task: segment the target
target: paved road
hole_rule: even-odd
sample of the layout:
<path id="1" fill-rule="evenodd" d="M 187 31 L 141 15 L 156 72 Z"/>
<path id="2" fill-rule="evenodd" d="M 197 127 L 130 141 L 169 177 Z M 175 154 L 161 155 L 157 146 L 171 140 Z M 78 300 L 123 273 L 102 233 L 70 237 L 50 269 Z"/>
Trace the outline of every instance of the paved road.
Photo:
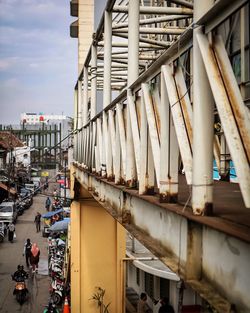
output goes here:
<path id="1" fill-rule="evenodd" d="M 26 313 L 39 313 L 43 312 L 44 306 L 47 304 L 49 296 L 49 280 L 47 266 L 48 263 L 47 258 L 47 238 L 42 238 L 42 232 L 36 233 L 34 218 L 37 211 L 39 211 L 42 215 L 45 211 L 44 204 L 47 197 L 40 195 L 35 196 L 33 205 L 21 216 L 20 215 L 16 224 L 16 230 L 17 238 L 15 239 L 13 244 L 9 243 L 6 236 L 3 243 L 0 243 L 0 313 L 13 313 L 17 312 Z M 41 250 L 38 274 L 32 274 L 29 269 L 29 278 L 27 282 L 28 288 L 30 293 L 28 301 L 21 306 L 16 300 L 12 293 L 14 288 L 14 283 L 11 279 L 11 274 L 15 271 L 18 264 L 23 264 L 26 270 L 25 258 L 22 256 L 24 243 L 27 238 L 30 238 L 32 242 L 36 242 Z M 52 183 L 49 189 L 52 191 L 54 187 Z"/>

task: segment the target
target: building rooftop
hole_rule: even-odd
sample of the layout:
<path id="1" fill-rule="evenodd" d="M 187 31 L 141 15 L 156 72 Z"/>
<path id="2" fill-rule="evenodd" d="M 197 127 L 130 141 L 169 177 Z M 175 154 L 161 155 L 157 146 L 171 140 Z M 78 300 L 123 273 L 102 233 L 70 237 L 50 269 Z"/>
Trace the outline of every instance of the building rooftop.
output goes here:
<path id="1" fill-rule="evenodd" d="M 10 150 L 12 148 L 19 147 L 23 147 L 24 145 L 21 140 L 20 140 L 14 135 L 9 131 L 0 131 L 0 147 L 5 148 L 3 149 Z"/>

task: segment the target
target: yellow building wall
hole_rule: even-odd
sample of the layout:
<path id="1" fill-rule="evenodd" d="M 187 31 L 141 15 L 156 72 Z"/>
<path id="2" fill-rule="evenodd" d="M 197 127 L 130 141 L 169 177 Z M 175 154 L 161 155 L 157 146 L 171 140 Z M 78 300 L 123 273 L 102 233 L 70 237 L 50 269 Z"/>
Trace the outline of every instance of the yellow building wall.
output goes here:
<path id="1" fill-rule="evenodd" d="M 110 313 L 124 313 L 124 287 L 123 260 L 125 256 L 125 229 L 110 215 L 106 211 L 102 206 L 88 195 L 86 200 L 82 200 L 86 195 L 86 190 L 81 190 L 80 202 L 73 202 L 71 210 L 71 241 L 72 245 L 71 250 L 71 313 L 100 313 L 96 301 L 90 300 L 93 295 L 97 291 L 96 287 L 100 287 L 105 290 L 104 304 L 110 303 L 109 310 Z"/>
<path id="2" fill-rule="evenodd" d="M 71 254 L 70 258 L 71 286 L 71 312 L 79 312 L 80 302 L 80 293 L 81 289 L 80 276 L 80 234 L 79 230 L 80 228 L 80 215 L 81 211 L 79 202 L 73 201 L 71 205 L 71 220 L 70 224 L 71 248 L 70 246 Z"/>

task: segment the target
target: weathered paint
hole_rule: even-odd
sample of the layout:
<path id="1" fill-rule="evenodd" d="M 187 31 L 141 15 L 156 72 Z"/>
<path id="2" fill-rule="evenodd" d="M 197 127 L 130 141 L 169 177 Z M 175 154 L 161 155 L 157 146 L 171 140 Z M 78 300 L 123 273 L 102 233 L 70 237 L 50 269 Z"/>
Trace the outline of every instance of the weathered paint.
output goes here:
<path id="1" fill-rule="evenodd" d="M 204 62 L 210 84 L 217 107 L 220 117 L 223 128 L 227 141 L 236 169 L 239 182 L 246 207 L 250 207 L 250 168 L 242 141 L 240 135 L 230 102 L 229 94 L 225 88 L 225 84 L 217 62 L 215 54 L 211 45 L 210 45 L 206 36 L 198 33 L 197 38 L 198 42 Z"/>
<path id="2" fill-rule="evenodd" d="M 173 204 L 164 205 L 160 205 L 147 196 L 139 196 L 136 191 L 122 189 L 111 183 L 107 184 L 108 181 L 96 179 L 93 175 L 92 186 L 92 194 L 112 216 L 120 222 L 141 242 L 179 276 L 187 280 L 188 284 L 198 292 L 217 309 L 221 313 L 229 312 L 230 304 L 226 299 L 235 299 L 234 303 L 243 307 L 241 303 L 241 298 L 249 299 L 245 294 L 250 287 L 250 281 L 248 272 L 249 248 L 249 242 L 245 243 L 229 235 L 218 232 L 202 223 L 198 224 L 195 221 L 190 223 L 189 219 L 193 214 L 186 212 L 177 211 L 177 206 Z M 236 240 L 235 244 L 230 245 L 232 252 L 221 249 L 221 241 L 215 238 L 222 238 L 226 236 L 230 242 Z M 231 284 L 229 289 L 223 281 L 230 281 L 232 265 L 237 271 L 237 281 L 236 285 Z M 89 182 L 87 178 L 89 174 L 85 173 L 81 178 L 81 184 L 85 185 Z M 236 253 L 241 262 L 239 267 L 233 256 Z M 236 291 L 239 301 L 233 296 Z M 249 311 L 250 305 L 244 303 L 245 306 Z M 244 282 L 244 287 L 242 290 L 241 278 Z M 198 260 L 202 263 L 196 268 Z M 188 272 L 190 265 L 192 269 L 188 275 Z M 223 289 L 220 285 L 225 285 Z M 200 217 L 199 222 L 203 221 Z M 226 267 L 229 266 L 230 270 Z"/>

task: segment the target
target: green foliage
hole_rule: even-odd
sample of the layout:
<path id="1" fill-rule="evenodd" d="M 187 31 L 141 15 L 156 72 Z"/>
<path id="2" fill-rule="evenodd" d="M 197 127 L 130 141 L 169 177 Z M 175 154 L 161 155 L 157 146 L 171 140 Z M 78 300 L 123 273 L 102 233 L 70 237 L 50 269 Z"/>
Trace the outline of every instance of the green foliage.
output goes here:
<path id="1" fill-rule="evenodd" d="M 97 291 L 94 293 L 90 299 L 96 301 L 100 313 L 109 313 L 109 312 L 108 308 L 111 303 L 109 303 L 106 305 L 105 306 L 104 301 L 105 289 L 103 289 L 100 287 L 96 287 Z"/>

